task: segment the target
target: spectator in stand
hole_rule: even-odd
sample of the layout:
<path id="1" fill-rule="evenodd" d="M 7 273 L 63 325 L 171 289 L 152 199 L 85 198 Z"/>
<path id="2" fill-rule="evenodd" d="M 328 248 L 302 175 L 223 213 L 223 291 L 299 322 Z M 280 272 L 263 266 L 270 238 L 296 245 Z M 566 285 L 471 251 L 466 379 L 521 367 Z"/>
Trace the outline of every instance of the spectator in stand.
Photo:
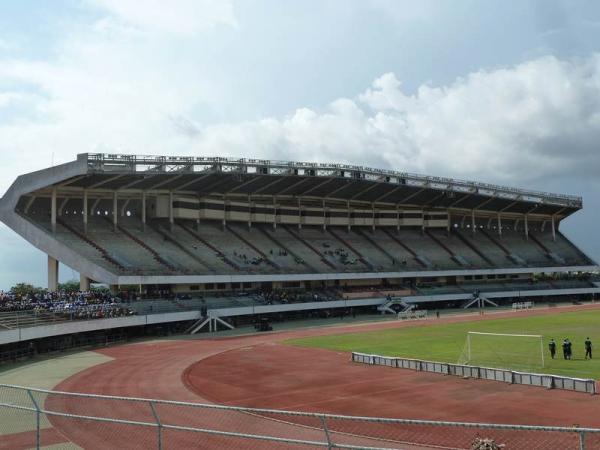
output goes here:
<path id="1" fill-rule="evenodd" d="M 131 310 L 122 306 L 119 299 L 107 293 L 89 291 L 85 292 L 68 292 L 64 291 L 54 292 L 43 292 L 35 294 L 19 294 L 0 291 L 0 312 L 8 312 L 31 311 L 35 314 L 51 313 L 69 319 L 84 320 L 119 317 L 134 314 Z"/>

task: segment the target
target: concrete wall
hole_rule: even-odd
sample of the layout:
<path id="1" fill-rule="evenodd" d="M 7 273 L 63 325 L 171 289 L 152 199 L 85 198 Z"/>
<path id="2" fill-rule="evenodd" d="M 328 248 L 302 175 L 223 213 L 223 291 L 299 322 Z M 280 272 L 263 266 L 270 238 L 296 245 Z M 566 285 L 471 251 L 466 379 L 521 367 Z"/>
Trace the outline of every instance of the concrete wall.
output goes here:
<path id="1" fill-rule="evenodd" d="M 80 321 L 66 322 L 12 330 L 6 330 L 0 331 L 0 344 L 23 341 L 54 336 L 116 328 L 147 325 L 152 324 L 173 322 L 198 319 L 201 314 L 197 311 L 179 312 L 148 315 L 142 315 L 85 321 Z"/>

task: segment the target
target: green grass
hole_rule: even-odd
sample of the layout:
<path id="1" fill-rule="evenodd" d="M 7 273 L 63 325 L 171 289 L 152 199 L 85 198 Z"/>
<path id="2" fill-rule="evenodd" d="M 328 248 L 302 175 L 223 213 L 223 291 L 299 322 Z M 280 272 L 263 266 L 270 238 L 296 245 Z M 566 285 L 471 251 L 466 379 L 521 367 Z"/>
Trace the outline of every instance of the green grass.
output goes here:
<path id="1" fill-rule="evenodd" d="M 350 351 L 454 363 L 460 362 L 464 358 L 467 331 L 501 333 L 543 335 L 545 366 L 541 367 L 541 358 L 539 354 L 539 340 L 534 344 L 527 340 L 518 340 L 514 338 L 481 340 L 472 344 L 472 364 L 517 370 L 525 370 L 576 377 L 600 379 L 600 311 L 586 311 L 480 321 L 412 327 L 306 338 L 291 340 L 286 342 L 293 345 L 344 351 Z M 567 361 L 563 360 L 560 344 L 566 336 L 573 342 L 573 360 Z M 595 345 L 593 360 L 584 360 L 585 352 L 583 342 L 588 335 Z M 557 359 L 551 360 L 547 347 L 550 337 L 557 341 Z"/>

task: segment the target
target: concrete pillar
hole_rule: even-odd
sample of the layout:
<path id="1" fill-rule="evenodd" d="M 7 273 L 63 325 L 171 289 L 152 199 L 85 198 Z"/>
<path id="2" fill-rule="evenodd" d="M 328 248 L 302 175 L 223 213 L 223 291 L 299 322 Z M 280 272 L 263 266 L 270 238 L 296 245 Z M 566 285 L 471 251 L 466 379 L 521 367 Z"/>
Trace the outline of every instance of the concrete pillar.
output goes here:
<path id="1" fill-rule="evenodd" d="M 83 223 L 84 233 L 87 233 L 88 217 L 88 194 L 87 190 L 84 189 L 83 194 Z"/>
<path id="2" fill-rule="evenodd" d="M 276 230 L 277 226 L 277 200 L 276 196 L 273 196 L 273 202 L 274 214 L 273 229 Z"/>
<path id="3" fill-rule="evenodd" d="M 527 240 L 528 238 L 528 216 L 526 215 L 525 214 L 524 218 L 525 236 Z"/>
<path id="4" fill-rule="evenodd" d="M 375 210 L 375 206 L 373 202 L 372 204 L 372 229 L 374 232 L 375 228 L 376 216 Z"/>
<path id="5" fill-rule="evenodd" d="M 118 196 L 117 191 L 113 191 L 113 206 L 112 210 L 113 216 L 113 225 L 115 230 L 117 230 L 118 222 Z"/>
<path id="6" fill-rule="evenodd" d="M 109 285 L 109 289 L 111 294 L 114 295 L 118 294 L 118 285 L 114 284 L 110 284 L 112 285 Z"/>
<path id="7" fill-rule="evenodd" d="M 141 207 L 141 211 L 142 231 L 146 230 L 145 229 L 146 221 L 146 192 L 142 190 Z"/>
<path id="8" fill-rule="evenodd" d="M 502 236 L 502 229 L 501 216 L 502 215 L 498 214 L 497 219 L 498 235 L 501 236 Z"/>
<path id="9" fill-rule="evenodd" d="M 53 187 L 51 195 L 51 223 L 52 231 L 54 232 L 56 231 L 57 213 L 57 189 Z"/>
<path id="10" fill-rule="evenodd" d="M 476 229 L 475 218 L 475 213 L 472 209 L 471 220 L 472 233 L 475 234 Z"/>
<path id="11" fill-rule="evenodd" d="M 347 227 L 348 231 L 352 230 L 351 229 L 351 213 L 349 201 L 348 200 L 346 204 L 347 208 L 347 222 L 348 220 Z"/>
<path id="12" fill-rule="evenodd" d="M 551 226 L 553 241 L 556 241 L 556 236 L 555 223 L 554 216 L 552 216 L 551 219 Z"/>
<path id="13" fill-rule="evenodd" d="M 89 291 L 90 289 L 90 285 L 91 281 L 89 278 L 82 274 L 80 274 L 80 291 Z"/>
<path id="14" fill-rule="evenodd" d="M 48 290 L 53 292 L 58 290 L 59 264 L 58 260 L 48 255 L 47 259 L 48 265 Z"/>
<path id="15" fill-rule="evenodd" d="M 451 235 L 450 234 L 451 228 L 451 216 L 449 212 L 447 214 L 447 228 L 446 226 L 447 236 Z"/>
<path id="16" fill-rule="evenodd" d="M 173 193 L 171 190 L 169 193 L 169 224 L 171 232 L 173 230 L 174 222 L 173 202 Z"/>
<path id="17" fill-rule="evenodd" d="M 198 214 L 196 222 L 197 226 L 197 231 L 200 231 L 200 225 L 202 210 L 202 198 L 199 194 L 198 199 Z"/>

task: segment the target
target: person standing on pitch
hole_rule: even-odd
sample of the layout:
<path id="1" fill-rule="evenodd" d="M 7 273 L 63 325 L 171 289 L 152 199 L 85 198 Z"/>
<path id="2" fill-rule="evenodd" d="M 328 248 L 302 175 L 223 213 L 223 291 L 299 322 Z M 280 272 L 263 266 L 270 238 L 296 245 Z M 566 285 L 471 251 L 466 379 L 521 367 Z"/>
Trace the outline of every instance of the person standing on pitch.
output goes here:
<path id="1" fill-rule="evenodd" d="M 562 343 L 563 356 L 566 361 L 568 358 L 568 340 L 566 339 L 564 339 Z"/>
<path id="2" fill-rule="evenodd" d="M 592 343 L 589 337 L 587 337 L 584 343 L 585 345 L 585 351 L 586 351 L 585 355 L 585 359 L 588 359 L 588 355 L 590 360 L 591 358 L 592 360 Z"/>
<path id="3" fill-rule="evenodd" d="M 568 358 L 567 359 L 571 360 L 572 358 L 572 345 L 571 341 L 568 338 L 566 339 L 567 343 L 567 354 Z"/>
<path id="4" fill-rule="evenodd" d="M 556 348 L 556 342 L 553 340 L 555 339 L 551 339 L 549 343 L 549 349 L 551 356 L 552 360 L 553 359 L 555 358 Z"/>

